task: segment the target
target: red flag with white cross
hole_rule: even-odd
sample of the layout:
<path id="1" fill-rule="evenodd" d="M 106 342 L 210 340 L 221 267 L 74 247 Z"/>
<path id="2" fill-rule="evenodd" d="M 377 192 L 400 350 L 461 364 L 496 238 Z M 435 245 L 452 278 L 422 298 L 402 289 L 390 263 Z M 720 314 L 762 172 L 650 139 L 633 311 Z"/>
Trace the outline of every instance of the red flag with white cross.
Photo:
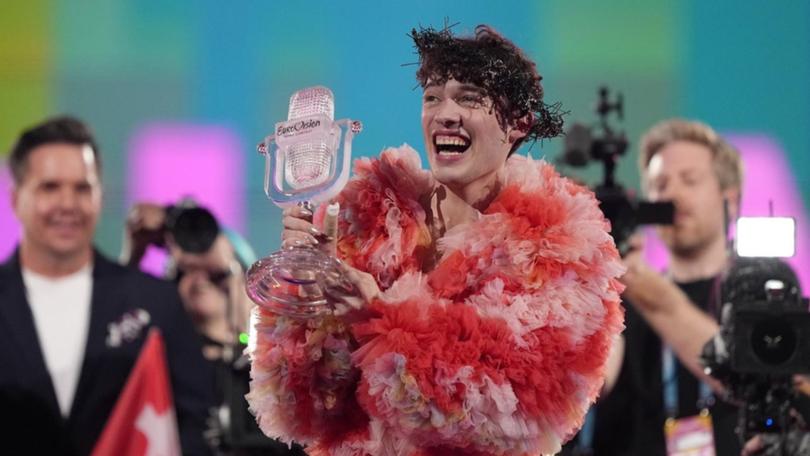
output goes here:
<path id="1" fill-rule="evenodd" d="M 120 455 L 125 456 L 181 456 L 178 433 L 162 337 L 157 329 L 151 329 L 137 361 L 93 451 L 92 456 Z"/>

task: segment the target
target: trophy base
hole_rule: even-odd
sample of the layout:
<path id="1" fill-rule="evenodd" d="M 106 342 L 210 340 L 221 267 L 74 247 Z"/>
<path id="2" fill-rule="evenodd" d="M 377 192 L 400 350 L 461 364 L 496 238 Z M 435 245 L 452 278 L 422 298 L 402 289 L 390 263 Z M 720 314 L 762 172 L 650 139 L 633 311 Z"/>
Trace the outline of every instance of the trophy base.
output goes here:
<path id="1" fill-rule="evenodd" d="M 338 281 L 343 275 L 336 259 L 316 249 L 308 247 L 297 247 L 275 252 L 252 265 L 246 276 L 246 291 L 251 300 L 261 307 L 274 313 L 294 318 L 306 319 L 332 313 L 332 308 L 325 293 L 327 277 Z"/>

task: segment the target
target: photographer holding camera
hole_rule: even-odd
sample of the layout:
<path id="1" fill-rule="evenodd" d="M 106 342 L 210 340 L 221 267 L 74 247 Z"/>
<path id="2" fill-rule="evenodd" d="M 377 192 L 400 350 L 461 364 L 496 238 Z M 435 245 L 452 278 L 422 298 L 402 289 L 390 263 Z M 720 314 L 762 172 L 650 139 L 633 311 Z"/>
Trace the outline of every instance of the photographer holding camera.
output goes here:
<path id="1" fill-rule="evenodd" d="M 639 163 L 643 186 L 651 201 L 671 200 L 676 208 L 672 225 L 659 226 L 656 231 L 669 252 L 669 266 L 663 275 L 653 270 L 642 258 L 643 243 L 638 235 L 630 240 L 631 249 L 623 258 L 628 270 L 621 280 L 627 287 L 622 297 L 627 303 L 624 360 L 614 394 L 622 398 L 608 397 L 612 404 L 626 407 L 621 411 L 630 417 L 628 430 L 617 434 L 626 455 L 684 454 L 685 449 L 696 454 L 739 455 L 789 455 L 808 454 L 810 439 L 801 418 L 808 415 L 808 392 L 803 377 L 792 374 L 808 372 L 807 345 L 802 341 L 810 320 L 796 277 L 788 265 L 773 258 L 730 258 L 726 226 L 738 217 L 743 176 L 741 160 L 737 151 L 706 124 L 675 119 L 659 123 L 642 136 Z M 711 339 L 710 348 L 720 347 L 726 358 L 703 348 Z"/>
<path id="2" fill-rule="evenodd" d="M 700 358 L 702 347 L 718 330 L 720 277 L 727 264 L 726 220 L 735 218 L 738 212 L 742 180 L 742 163 L 736 150 L 705 124 L 675 119 L 661 122 L 646 133 L 641 140 L 639 165 L 644 189 L 651 201 L 672 200 L 675 208 L 673 223 L 657 227 L 657 232 L 669 251 L 669 266 L 664 274 L 655 271 L 643 259 L 641 238 L 637 236 L 630 240 L 630 249 L 623 259 L 628 270 L 621 280 L 627 287 L 623 295 L 627 311 L 623 362 L 614 391 L 606 399 L 618 404 L 625 416 L 621 432 L 610 432 L 608 437 L 613 447 L 632 455 L 666 455 L 668 447 L 678 447 L 677 424 L 687 422 L 708 423 L 704 447 L 711 448 L 719 455 L 738 455 L 741 449 L 734 431 L 736 423 L 736 408 L 713 397 L 723 389 L 718 382 L 704 374 Z M 608 433 L 597 425 L 595 442 Z M 599 445 L 594 445 L 595 454 L 600 454 Z"/>
<path id="3" fill-rule="evenodd" d="M 168 279 L 174 280 L 185 309 L 202 339 L 204 356 L 213 366 L 215 374 L 215 393 L 219 408 L 213 412 L 209 422 L 208 441 L 220 454 L 237 455 L 261 454 L 279 455 L 300 454 L 298 449 L 290 450 L 284 445 L 267 438 L 259 432 L 254 420 L 249 414 L 244 396 L 248 392 L 249 365 L 242 355 L 252 303 L 245 293 L 245 273 L 256 258 L 246 242 L 237 234 L 220 227 L 218 222 L 209 211 L 190 200 L 184 200 L 176 205 L 166 206 L 145 202 L 135 204 L 127 217 L 124 242 L 120 260 L 132 267 L 138 266 L 150 245 L 165 248 L 170 257 L 166 273 Z"/>
<path id="4" fill-rule="evenodd" d="M 787 265 L 772 258 L 729 258 L 726 228 L 730 220 L 737 220 L 743 168 L 738 153 L 706 124 L 675 119 L 661 122 L 643 136 L 639 163 L 643 184 L 650 201 L 638 200 L 614 178 L 615 167 L 629 145 L 623 132 L 610 125 L 609 114 L 623 118 L 623 95 L 612 98 L 608 87 L 601 87 L 595 109 L 600 121 L 594 125 L 576 123 L 567 131 L 561 163 L 580 168 L 591 162 L 602 163 L 603 182 L 593 187 L 628 270 L 625 275 L 626 331 L 613 347 L 600 400 L 590 411 L 577 437 L 567 444 L 563 454 L 576 456 L 623 455 L 738 455 L 745 441 L 744 456 L 810 454 L 810 438 L 799 416 L 810 416 L 810 388 L 794 387 L 792 374 L 810 372 L 810 344 L 803 341 L 810 325 L 807 302 L 801 300 L 797 278 Z M 653 270 L 642 258 L 643 239 L 634 232 L 643 224 L 661 225 L 658 232 L 670 252 L 670 265 L 664 276 Z M 783 218 L 765 219 L 769 235 L 787 241 L 789 220 Z M 737 232 L 740 247 L 755 243 L 760 249 L 764 240 L 743 236 L 743 229 Z M 724 305 L 722 328 L 718 323 Z M 787 250 L 780 243 L 779 256 Z"/>
<path id="5" fill-rule="evenodd" d="M 139 203 L 134 205 L 127 218 L 125 240 L 121 260 L 131 266 L 138 266 L 149 245 L 165 248 L 171 256 L 166 277 L 175 281 L 185 309 L 190 316 L 199 334 L 203 337 L 205 358 L 211 360 L 222 358 L 223 348 L 238 341 L 239 334 L 245 332 L 252 304 L 244 293 L 244 272 L 252 261 L 252 252 L 248 250 L 241 262 L 234 245 L 209 211 L 187 202 L 167 207 L 150 203 Z"/>

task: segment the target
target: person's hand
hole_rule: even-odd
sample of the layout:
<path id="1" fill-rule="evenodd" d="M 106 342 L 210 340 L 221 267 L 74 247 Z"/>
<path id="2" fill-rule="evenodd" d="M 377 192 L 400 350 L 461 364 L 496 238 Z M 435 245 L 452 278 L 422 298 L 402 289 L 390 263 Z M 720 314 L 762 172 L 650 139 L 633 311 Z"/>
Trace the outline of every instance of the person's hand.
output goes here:
<path id="1" fill-rule="evenodd" d="M 810 375 L 800 375 L 798 374 L 793 376 L 793 386 L 796 391 L 806 396 L 810 396 Z"/>
<path id="2" fill-rule="evenodd" d="M 313 213 L 306 208 L 299 206 L 284 209 L 282 222 L 284 229 L 281 235 L 282 242 L 281 245 L 282 249 L 286 249 L 305 246 L 314 247 L 330 255 L 334 255 L 336 240 L 328 237 L 319 230 L 312 222 Z"/>
<path id="3" fill-rule="evenodd" d="M 765 446 L 761 436 L 757 435 L 747 441 L 742 449 L 741 456 L 753 456 L 761 453 Z"/>
<path id="4" fill-rule="evenodd" d="M 153 245 L 164 246 L 164 226 L 166 218 L 165 206 L 149 203 L 137 203 L 130 209 L 126 222 L 126 231 L 132 240 L 134 245 Z"/>
<path id="5" fill-rule="evenodd" d="M 165 237 L 164 228 L 166 216 L 165 207 L 151 203 L 137 203 L 129 211 L 125 224 L 125 235 L 121 255 L 122 262 L 132 265 L 139 264 L 149 245 L 165 246 Z"/>
<path id="6" fill-rule="evenodd" d="M 341 277 L 333 277 L 327 279 L 327 283 L 326 294 L 331 300 L 335 308 L 334 314 L 340 316 L 354 313 L 361 311 L 380 294 L 380 290 L 375 279 L 371 274 L 361 271 L 340 261 L 340 269 Z"/>
<path id="7" fill-rule="evenodd" d="M 630 249 L 623 259 L 627 270 L 620 280 L 626 287 L 622 295 L 623 300 L 630 303 L 666 344 L 671 347 L 682 364 L 695 376 L 708 385 L 718 394 L 725 394 L 723 384 L 706 374 L 700 357 L 704 346 L 719 330 L 717 322 L 708 314 L 699 308 L 676 284 L 653 269 L 643 258 L 643 239 L 636 234 L 629 241 Z"/>
<path id="8" fill-rule="evenodd" d="M 794 429 L 784 434 L 769 433 L 756 435 L 747 441 L 742 449 L 741 456 L 762 456 L 803 455 L 810 454 L 810 435 L 807 431 Z"/>
<path id="9" fill-rule="evenodd" d="M 676 286 L 651 267 L 643 257 L 644 239 L 642 235 L 636 234 L 627 241 L 629 248 L 627 253 L 623 258 L 623 262 L 626 267 L 626 272 L 619 280 L 626 286 L 622 295 L 634 305 L 649 310 L 657 310 L 659 306 L 667 302 L 664 298 L 680 292 Z"/>
<path id="10" fill-rule="evenodd" d="M 372 275 L 340 262 L 340 274 L 333 277 L 328 277 L 325 291 L 335 309 L 335 315 L 341 316 L 355 313 L 365 308 L 380 292 L 377 282 Z M 336 239 L 328 237 L 312 223 L 312 212 L 301 206 L 284 209 L 283 216 L 282 249 L 306 246 L 315 247 L 327 254 L 334 256 Z"/>

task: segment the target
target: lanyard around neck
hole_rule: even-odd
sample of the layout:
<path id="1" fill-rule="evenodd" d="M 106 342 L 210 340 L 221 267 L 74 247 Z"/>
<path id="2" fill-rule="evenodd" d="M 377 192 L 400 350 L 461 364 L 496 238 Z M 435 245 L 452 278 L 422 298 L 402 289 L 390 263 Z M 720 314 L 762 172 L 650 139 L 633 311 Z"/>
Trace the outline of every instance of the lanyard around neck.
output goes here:
<path id="1" fill-rule="evenodd" d="M 664 410 L 667 418 L 674 418 L 678 416 L 679 410 L 679 399 L 678 378 L 675 355 L 669 346 L 662 344 L 662 382 L 663 388 Z M 705 382 L 699 382 L 699 394 L 697 406 L 698 409 L 705 409 L 712 405 L 714 401 L 713 394 L 710 387 Z"/>

